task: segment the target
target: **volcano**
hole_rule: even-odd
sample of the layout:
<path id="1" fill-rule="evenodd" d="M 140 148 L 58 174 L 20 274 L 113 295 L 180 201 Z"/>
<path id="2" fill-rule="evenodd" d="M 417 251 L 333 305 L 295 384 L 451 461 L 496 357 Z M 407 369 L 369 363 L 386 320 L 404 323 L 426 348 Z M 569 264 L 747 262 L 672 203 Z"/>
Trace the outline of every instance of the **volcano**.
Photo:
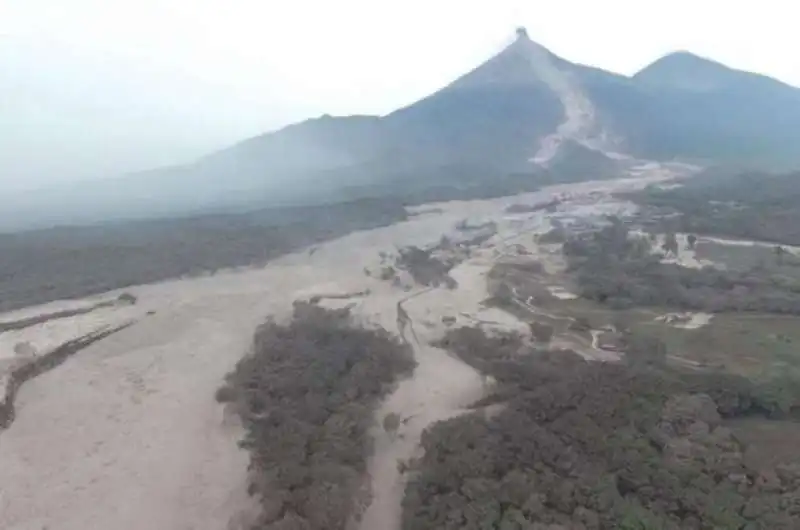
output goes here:
<path id="1" fill-rule="evenodd" d="M 144 172 L 111 181 L 57 190 L 15 201 L 11 214 L 18 218 L 36 210 L 69 211 L 82 216 L 88 200 L 96 217 L 162 215 L 291 204 L 311 204 L 371 197 L 392 197 L 409 202 L 516 193 L 546 183 L 605 178 L 622 175 L 626 165 L 642 161 L 690 161 L 696 164 L 737 164 L 769 169 L 797 167 L 800 155 L 800 90 L 772 78 L 738 70 L 684 51 L 662 57 L 631 77 L 567 61 L 531 39 L 525 28 L 518 28 L 512 43 L 486 61 L 429 96 L 384 116 L 320 116 L 251 138 L 185 166 Z"/>

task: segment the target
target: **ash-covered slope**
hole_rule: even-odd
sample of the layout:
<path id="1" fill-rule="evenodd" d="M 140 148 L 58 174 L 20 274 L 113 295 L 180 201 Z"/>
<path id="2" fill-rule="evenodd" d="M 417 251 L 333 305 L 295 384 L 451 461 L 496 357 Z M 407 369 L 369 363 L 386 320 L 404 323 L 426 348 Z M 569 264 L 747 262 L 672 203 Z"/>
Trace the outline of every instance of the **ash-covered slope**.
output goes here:
<path id="1" fill-rule="evenodd" d="M 308 121 L 248 140 L 198 162 L 191 170 L 207 182 L 230 179 L 249 188 L 280 187 L 279 195 L 289 200 L 291 195 L 307 200 L 364 194 L 417 193 L 425 188 L 454 186 L 498 179 L 511 174 L 533 174 L 546 169 L 565 139 L 597 152 L 595 156 L 602 157 L 612 144 L 608 139 L 611 135 L 597 119 L 593 104 L 580 87 L 579 67 L 561 59 L 530 39 L 524 30 L 519 30 L 513 43 L 479 66 L 428 97 L 382 117 L 324 117 Z M 303 194 L 293 193 L 299 187 L 303 188 Z"/>
<path id="2" fill-rule="evenodd" d="M 532 170 L 528 161 L 535 153 L 537 144 L 565 120 L 565 108 L 558 94 L 542 76 L 542 70 L 531 56 L 537 53 L 549 55 L 554 62 L 560 60 L 520 33 L 515 42 L 481 65 L 428 97 L 382 117 L 326 117 L 308 121 L 248 140 L 198 163 L 197 169 L 205 172 L 229 174 L 233 171 L 248 180 L 277 181 L 288 175 L 296 182 L 309 179 L 319 186 L 361 185 L 420 179 L 446 179 L 450 168 L 464 171 L 467 166 L 489 173 Z"/>

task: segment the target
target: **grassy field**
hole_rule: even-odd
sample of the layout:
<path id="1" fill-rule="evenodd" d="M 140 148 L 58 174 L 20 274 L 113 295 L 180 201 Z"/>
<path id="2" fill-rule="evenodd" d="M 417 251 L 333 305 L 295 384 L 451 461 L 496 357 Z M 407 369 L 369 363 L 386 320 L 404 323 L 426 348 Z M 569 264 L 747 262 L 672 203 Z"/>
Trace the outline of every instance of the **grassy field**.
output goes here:
<path id="1" fill-rule="evenodd" d="M 703 366 L 722 370 L 757 379 L 768 379 L 778 376 L 800 376 L 800 317 L 765 314 L 720 314 L 714 316 L 709 324 L 697 329 L 681 329 L 659 322 L 652 321 L 639 323 L 633 327 L 633 333 L 659 338 L 666 346 L 669 355 L 695 362 Z"/>
<path id="2" fill-rule="evenodd" d="M 667 310 L 662 311 L 657 308 L 637 308 L 625 310 L 613 310 L 595 301 L 579 298 L 572 300 L 563 300 L 555 299 L 548 302 L 545 306 L 549 311 L 587 322 L 592 329 L 600 329 L 610 326 L 617 328 L 628 328 L 638 324 L 651 321 L 660 315 L 664 314 Z"/>
<path id="3" fill-rule="evenodd" d="M 608 326 L 629 329 L 631 333 L 658 339 L 666 345 L 668 355 L 677 360 L 685 360 L 697 366 L 721 370 L 761 380 L 769 379 L 779 376 L 800 377 L 800 317 L 790 315 L 725 313 L 714 315 L 708 325 L 695 329 L 678 328 L 655 319 L 669 312 L 667 308 L 637 308 L 617 312 L 590 300 L 576 299 L 572 300 L 551 300 L 546 305 L 546 310 L 554 315 L 565 316 L 584 321 L 593 329 L 601 329 Z"/>

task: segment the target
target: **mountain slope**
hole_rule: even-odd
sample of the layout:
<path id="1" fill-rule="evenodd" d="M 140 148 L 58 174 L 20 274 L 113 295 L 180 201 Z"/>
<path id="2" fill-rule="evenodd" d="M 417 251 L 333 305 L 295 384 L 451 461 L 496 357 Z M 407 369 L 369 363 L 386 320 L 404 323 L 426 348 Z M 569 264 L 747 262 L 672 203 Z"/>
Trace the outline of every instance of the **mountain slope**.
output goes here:
<path id="1" fill-rule="evenodd" d="M 800 153 L 793 147 L 800 142 L 800 90 L 768 77 L 734 69 L 684 51 L 667 55 L 630 77 L 569 62 L 536 43 L 521 29 L 512 45 L 432 95 L 382 118 L 372 118 L 367 129 L 348 118 L 330 118 L 302 123 L 309 134 L 295 144 L 305 160 L 315 160 L 318 169 L 334 170 L 335 178 L 358 183 L 442 177 L 441 167 L 472 167 L 477 172 L 535 171 L 537 167 L 550 165 L 563 145 L 574 143 L 596 152 L 588 157 L 620 159 L 626 156 L 658 160 L 685 159 L 779 167 L 800 164 Z M 283 131 L 243 143 L 255 152 L 261 151 L 260 178 L 279 178 L 270 168 L 289 132 Z M 320 142 L 320 130 L 336 128 L 336 143 Z M 585 151 L 572 149 L 558 159 L 560 167 L 570 152 Z M 296 173 L 314 168 L 295 165 Z"/>
<path id="2" fill-rule="evenodd" d="M 28 195 L 1 212 L 10 219 L 25 219 L 47 210 L 49 222 L 106 217 L 147 216 L 281 204 L 311 204 L 364 197 L 391 196 L 414 201 L 502 193 L 535 187 L 536 183 L 614 176 L 629 159 L 668 160 L 678 159 L 739 164 L 774 168 L 800 165 L 800 90 L 767 77 L 737 70 L 684 51 L 665 56 L 631 77 L 569 62 L 536 43 L 521 29 L 513 43 L 485 62 L 429 96 L 385 116 L 323 117 L 306 121 L 244 141 L 185 166 L 141 173 L 113 181 Z"/>
<path id="3" fill-rule="evenodd" d="M 534 43 L 522 29 L 512 44 L 487 61 L 426 98 L 380 118 L 322 118 L 249 140 L 197 163 L 195 170 L 206 175 L 238 174 L 240 180 L 303 183 L 312 182 L 318 191 L 325 189 L 329 193 L 341 188 L 392 191 L 453 184 L 459 181 L 490 180 L 509 173 L 537 172 L 554 154 L 563 139 L 570 139 L 593 149 L 601 147 L 599 131 L 603 128 L 594 120 L 592 104 L 580 92 L 571 75 L 565 73 L 565 66 L 574 66 Z M 290 156 L 281 155 L 287 148 Z"/>
<path id="4" fill-rule="evenodd" d="M 660 59 L 630 78 L 612 75 L 597 75 L 584 77 L 584 86 L 607 124 L 624 137 L 627 150 L 638 157 L 657 159 L 685 158 L 773 167 L 796 166 L 800 161 L 800 155 L 794 147 L 800 139 L 800 90 L 768 77 L 733 69 L 683 51 Z"/>
<path id="5" fill-rule="evenodd" d="M 761 76 L 732 69 L 722 64 L 699 56 L 687 51 L 677 51 L 661 57 L 635 74 L 632 79 L 656 87 L 697 92 L 713 91 L 749 79 L 761 78 Z"/>
<path id="6" fill-rule="evenodd" d="M 530 60 L 529 39 L 518 40 L 489 60 L 432 95 L 387 116 L 385 122 L 395 142 L 427 160 L 489 160 L 499 166 L 517 167 L 526 163 L 538 141 L 558 126 L 564 119 L 565 110 L 558 96 L 542 78 L 536 66 Z"/>
<path id="7" fill-rule="evenodd" d="M 197 165 L 210 169 L 213 164 L 222 171 L 234 166 L 244 167 L 271 179 L 280 177 L 281 173 L 296 174 L 322 169 L 333 170 L 365 164 L 388 175 L 455 163 L 479 162 L 488 166 L 517 168 L 526 162 L 537 141 L 554 129 L 563 120 L 564 110 L 558 98 L 542 80 L 526 58 L 526 50 L 517 41 L 486 62 L 442 89 L 413 104 L 382 117 L 327 117 L 311 120 L 251 139 L 202 161 Z"/>

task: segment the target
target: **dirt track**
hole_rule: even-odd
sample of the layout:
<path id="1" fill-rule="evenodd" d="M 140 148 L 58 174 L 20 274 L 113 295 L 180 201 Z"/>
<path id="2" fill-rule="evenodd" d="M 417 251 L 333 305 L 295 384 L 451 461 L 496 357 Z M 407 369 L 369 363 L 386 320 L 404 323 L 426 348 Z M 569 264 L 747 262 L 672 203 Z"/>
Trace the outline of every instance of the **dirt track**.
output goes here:
<path id="1" fill-rule="evenodd" d="M 500 234 L 451 272 L 460 286 L 455 290 L 437 289 L 404 303 L 421 341 L 414 347 L 419 365 L 412 379 L 402 382 L 376 415 L 376 452 L 370 464 L 374 500 L 363 519 L 363 530 L 390 530 L 397 528 L 403 482 L 396 463 L 414 455 L 421 432 L 432 422 L 458 414 L 483 391 L 483 381 L 475 371 L 427 343 L 444 333 L 443 317 L 453 317 L 460 323 L 474 325 L 475 321 L 497 322 L 500 327 L 521 326 L 510 315 L 479 306 L 486 296 L 484 276 L 497 254 L 491 243 L 524 228 L 548 227 L 547 214 L 540 212 L 521 220 L 503 213 L 509 204 L 541 201 L 566 190 L 572 193 L 642 185 L 642 179 L 561 186 L 543 192 L 487 201 L 455 202 L 433 205 L 440 209 L 392 226 L 357 233 L 320 245 L 314 253 L 299 252 L 274 261 L 264 268 L 126 289 L 139 297 L 135 307 L 106 309 L 104 324 L 124 316 L 150 314 L 135 325 L 85 349 L 63 365 L 25 384 L 17 397 L 15 422 L 0 435 L 0 527 L 7 530 L 112 528 L 120 530 L 225 528 L 231 518 L 252 506 L 245 493 L 247 455 L 237 449 L 238 429 L 223 420 L 222 407 L 214 403 L 214 391 L 248 346 L 255 327 L 268 315 L 287 316 L 293 300 L 323 294 L 369 291 L 364 297 L 320 301 L 333 306 L 355 303 L 354 313 L 367 324 L 396 329 L 396 303 L 410 293 L 364 274 L 364 267 L 380 267 L 379 251 L 392 252 L 398 246 L 432 244 L 466 218 L 497 221 Z M 94 325 L 100 313 L 91 313 L 27 328 L 0 339 L 0 363 L 14 357 L 13 345 L 24 340 L 40 354 L 70 333 Z M 380 420 L 390 411 L 409 419 L 394 437 L 380 429 Z M 25 310 L 25 315 L 52 311 L 52 307 Z M 58 303 L 58 308 L 86 305 L 82 303 Z M 0 320 L 12 320 L 16 315 L 0 315 Z M 666 172 L 652 175 L 657 179 L 669 176 Z"/>

